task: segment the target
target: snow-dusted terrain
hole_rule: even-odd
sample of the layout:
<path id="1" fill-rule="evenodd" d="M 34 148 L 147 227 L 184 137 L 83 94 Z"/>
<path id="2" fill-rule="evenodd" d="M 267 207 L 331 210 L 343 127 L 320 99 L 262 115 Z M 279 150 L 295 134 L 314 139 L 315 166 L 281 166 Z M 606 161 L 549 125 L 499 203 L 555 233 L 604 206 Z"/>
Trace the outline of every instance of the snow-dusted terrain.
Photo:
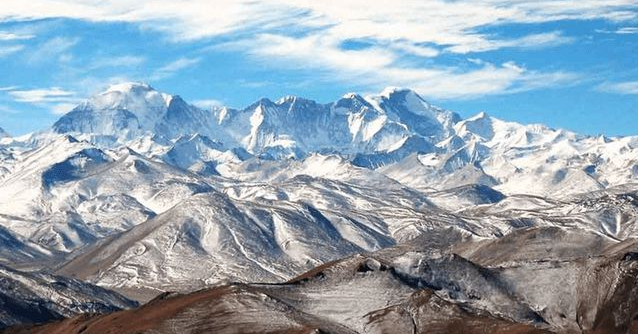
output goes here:
<path id="1" fill-rule="evenodd" d="M 136 306 L 136 303 L 111 291 L 77 280 L 64 277 L 38 273 L 33 274 L 14 270 L 0 264 L 0 329 L 17 324 L 40 323 L 84 313 L 102 313 L 115 311 Z"/>
<path id="2" fill-rule="evenodd" d="M 121 328 L 120 333 L 263 333 L 527 333 L 634 333 L 638 326 L 635 316 L 638 311 L 638 287 L 635 283 L 638 272 L 638 260 L 636 238 L 621 242 L 579 229 L 565 229 L 553 227 L 537 227 L 517 231 L 496 239 L 482 239 L 452 227 L 425 234 L 408 242 L 372 253 L 361 254 L 325 264 L 287 282 L 278 284 L 230 284 L 183 295 L 167 294 L 132 312 L 119 312 L 108 315 L 76 318 L 35 329 L 34 333 L 71 332 L 84 327 L 86 333 L 103 333 L 108 329 Z"/>
<path id="3" fill-rule="evenodd" d="M 550 245 L 553 238 L 581 239 L 604 257 L 620 248 L 631 250 L 638 231 L 638 136 L 613 138 L 585 136 L 540 125 L 524 125 L 496 119 L 483 113 L 467 119 L 429 104 L 412 90 L 391 88 L 371 97 L 350 93 L 332 103 L 324 104 L 290 95 L 273 102 L 264 98 L 241 110 L 223 107 L 203 111 L 175 95 L 158 92 L 146 84 L 120 83 L 78 105 L 48 129 L 18 137 L 0 136 L 0 263 L 24 270 L 47 269 L 124 292 L 138 291 L 134 296 L 144 299 L 165 290 L 186 292 L 225 282 L 280 283 L 331 260 L 387 249 L 396 250 L 450 228 L 470 241 L 451 253 L 424 256 L 422 247 L 388 259 L 376 258 L 409 283 L 393 283 L 394 277 L 335 284 L 306 294 L 314 308 L 279 294 L 277 287 L 266 293 L 305 314 L 293 322 L 311 315 L 358 332 L 389 325 L 372 314 L 392 305 L 390 313 L 399 316 L 423 301 L 413 294 L 422 286 L 433 288 L 438 305 L 463 318 L 465 309 L 457 309 L 458 298 L 482 320 L 536 324 L 539 318 L 557 328 L 576 328 L 573 310 L 549 297 L 537 285 L 555 278 L 575 285 L 574 265 L 561 250 L 558 261 L 570 262 L 554 277 L 539 250 L 499 262 L 488 246 L 511 239 L 526 246 L 531 239 L 515 239 L 530 230 L 551 231 L 542 242 Z M 351 304 L 322 304 L 323 294 L 342 295 L 353 286 L 367 287 L 399 285 L 371 298 L 369 308 L 353 315 L 338 310 Z M 490 276 L 464 284 L 463 279 L 484 271 L 493 269 L 500 282 Z M 424 263 L 444 274 L 426 277 L 413 271 Z M 538 282 L 527 282 L 524 272 L 549 272 Z M 454 283 L 463 293 L 438 286 L 443 280 Z M 490 295 L 476 301 L 472 295 Z"/>

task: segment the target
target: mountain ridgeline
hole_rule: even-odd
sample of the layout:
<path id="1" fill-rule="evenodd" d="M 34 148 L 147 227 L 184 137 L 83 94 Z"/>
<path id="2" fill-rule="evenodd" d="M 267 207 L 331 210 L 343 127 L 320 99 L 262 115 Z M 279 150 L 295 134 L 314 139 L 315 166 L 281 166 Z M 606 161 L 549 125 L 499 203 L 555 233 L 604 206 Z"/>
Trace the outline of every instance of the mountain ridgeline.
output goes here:
<path id="1" fill-rule="evenodd" d="M 454 112 L 432 106 L 411 89 L 387 88 L 378 95 L 347 94 L 333 103 L 322 103 L 290 95 L 275 101 L 261 99 L 242 110 L 223 107 L 203 110 L 174 95 L 159 92 L 145 83 L 117 84 L 83 102 L 45 130 L 14 138 L 0 134 L 0 263 L 6 283 L 0 297 L 16 307 L 0 315 L 3 325 L 25 324 L 90 312 L 104 312 L 135 305 L 127 299 L 101 288 L 113 289 L 131 299 L 144 302 L 161 295 L 141 308 L 104 315 L 82 315 L 44 326 L 9 329 L 9 333 L 125 333 L 185 333 L 212 332 L 369 333 L 632 333 L 638 331 L 638 291 L 635 284 L 638 274 L 638 137 L 587 136 L 538 124 L 526 125 L 500 120 L 483 113 L 464 119 Z M 127 328 L 132 319 L 145 319 Z M 28 319 L 31 308 L 37 317 Z"/>

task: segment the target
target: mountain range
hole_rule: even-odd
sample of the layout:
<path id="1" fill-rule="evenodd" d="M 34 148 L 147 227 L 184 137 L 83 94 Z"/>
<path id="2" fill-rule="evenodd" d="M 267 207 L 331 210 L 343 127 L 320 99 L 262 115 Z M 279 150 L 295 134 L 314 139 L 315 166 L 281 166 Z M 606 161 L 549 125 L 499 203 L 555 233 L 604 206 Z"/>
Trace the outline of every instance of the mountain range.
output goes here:
<path id="1" fill-rule="evenodd" d="M 109 87 L 64 115 L 48 129 L 16 138 L 0 133 L 0 260 L 18 275 L 52 275 L 111 289 L 142 303 L 168 290 L 173 292 L 135 311 L 189 304 L 190 319 L 177 313 L 163 313 L 171 324 L 160 331 L 168 333 L 186 320 L 199 322 L 212 315 L 191 301 L 244 305 L 244 312 L 221 305 L 216 317 L 227 324 L 245 323 L 242 313 L 259 315 L 263 321 L 246 330 L 262 332 L 269 314 L 278 314 L 271 325 L 281 330 L 295 328 L 317 329 L 326 332 L 392 332 L 392 324 L 414 326 L 413 332 L 428 332 L 427 328 L 459 328 L 478 333 L 481 326 L 510 328 L 512 332 L 574 331 L 625 332 L 635 327 L 637 310 L 620 306 L 635 304 L 635 289 L 626 283 L 636 279 L 635 262 L 638 208 L 638 137 L 586 136 L 541 125 L 525 125 L 496 119 L 483 112 L 464 120 L 454 112 L 432 106 L 411 89 L 388 88 L 373 97 L 349 93 L 334 102 L 325 104 L 290 95 L 275 101 L 263 98 L 243 109 L 218 107 L 206 111 L 142 83 L 124 83 Z M 109 316 L 73 321 L 104 325 Z M 450 314 L 435 321 L 431 313 L 442 307 Z M 368 308 L 357 308 L 357 301 L 371 299 Z M 586 296 L 598 290 L 601 297 L 595 300 Z M 606 294 L 600 280 L 612 284 Z M 282 307 L 295 316 L 284 318 Z M 123 309 L 134 304 L 116 304 Z"/>

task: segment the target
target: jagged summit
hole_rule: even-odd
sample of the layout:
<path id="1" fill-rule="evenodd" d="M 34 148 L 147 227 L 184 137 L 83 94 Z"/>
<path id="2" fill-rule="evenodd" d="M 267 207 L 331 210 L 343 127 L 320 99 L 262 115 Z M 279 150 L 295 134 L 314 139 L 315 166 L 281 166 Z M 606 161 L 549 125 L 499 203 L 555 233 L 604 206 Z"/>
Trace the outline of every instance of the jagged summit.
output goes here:
<path id="1" fill-rule="evenodd" d="M 484 111 L 482 111 L 477 114 L 467 119 L 468 120 L 474 120 L 485 119 L 489 117 L 491 117 Z"/>
<path id="2" fill-rule="evenodd" d="M 275 104 L 294 103 L 299 97 L 295 95 L 287 95 L 282 97 L 275 102 Z"/>
<path id="3" fill-rule="evenodd" d="M 412 112 L 424 112 L 428 115 L 431 115 L 430 111 L 433 109 L 433 106 L 412 89 L 407 88 L 387 87 L 376 97 L 371 97 L 382 102 L 406 106 Z"/>
<path id="4" fill-rule="evenodd" d="M 174 138 L 181 135 L 199 132 L 206 134 L 213 130 L 214 118 L 211 113 L 200 109 L 187 103 L 178 96 L 159 92 L 146 83 L 128 82 L 111 86 L 103 92 L 97 94 L 82 103 L 58 120 L 53 126 L 54 131 L 60 133 L 77 133 L 115 137 L 121 141 L 129 140 L 148 133 L 167 138 Z"/>
<path id="5" fill-rule="evenodd" d="M 0 127 L 0 139 L 3 138 L 11 137 L 9 133 L 7 133 L 4 129 Z"/>
<path id="6" fill-rule="evenodd" d="M 576 188 L 597 189 L 634 176 L 634 158 L 624 152 L 634 152 L 636 139 L 616 139 L 600 140 L 537 124 L 525 125 L 496 119 L 483 112 L 463 120 L 458 114 L 433 106 L 411 89 L 391 87 L 384 89 L 380 94 L 363 96 L 350 92 L 333 103 L 321 103 L 294 95 L 286 95 L 275 102 L 265 97 L 242 109 L 220 109 L 205 111 L 190 105 L 178 96 L 161 93 L 144 83 L 122 83 L 111 87 L 81 104 L 53 125 L 54 132 L 70 134 L 82 139 L 101 137 L 115 138 L 120 145 L 136 140 L 132 147 L 145 152 L 155 152 L 174 165 L 191 170 L 217 170 L 216 164 L 231 161 L 241 161 L 253 156 L 269 160 L 302 159 L 314 153 L 342 155 L 360 167 L 376 168 L 396 163 L 413 154 L 427 154 L 427 166 L 413 165 L 419 172 L 395 174 L 391 168 L 388 173 L 391 177 L 421 186 L 431 184 L 439 188 L 487 179 L 487 185 L 502 184 L 503 189 L 514 192 L 520 182 L 530 182 L 526 190 L 532 193 L 555 192 L 563 185 Z M 210 139 L 214 145 L 204 141 L 193 141 L 186 145 L 179 140 L 197 133 Z M 442 167 L 453 176 L 448 180 L 438 176 Z M 169 152 L 172 157 L 188 156 L 186 163 L 163 155 Z M 533 182 L 534 177 L 541 175 L 547 178 L 548 182 Z M 613 171 L 614 177 L 602 176 L 604 171 Z M 577 172 L 566 173 L 576 165 L 581 166 Z M 617 174 L 615 166 L 627 166 Z M 206 168 L 201 167 L 202 161 L 207 161 Z M 525 153 L 515 154 L 524 147 Z M 171 147 L 178 143 L 179 149 Z"/>
<path id="7" fill-rule="evenodd" d="M 370 154 L 394 151 L 392 160 L 411 152 L 398 150 L 408 143 L 410 147 L 419 142 L 429 142 L 428 148 L 449 134 L 458 117 L 455 113 L 434 107 L 428 103 L 415 92 L 408 89 L 387 89 L 379 95 L 363 97 L 353 92 L 334 102 L 325 104 L 294 95 L 287 95 L 274 102 L 267 98 L 260 99 L 246 108 L 238 110 L 228 109 L 205 111 L 190 105 L 178 96 L 158 92 L 147 83 L 127 82 L 111 86 L 103 92 L 95 95 L 61 118 L 52 128 L 59 133 L 75 133 L 114 137 L 122 143 L 146 134 L 171 140 L 175 140 L 184 135 L 199 133 L 224 144 L 226 148 L 240 147 L 253 154 L 268 158 L 301 157 L 313 152 L 337 152 L 347 154 Z"/>

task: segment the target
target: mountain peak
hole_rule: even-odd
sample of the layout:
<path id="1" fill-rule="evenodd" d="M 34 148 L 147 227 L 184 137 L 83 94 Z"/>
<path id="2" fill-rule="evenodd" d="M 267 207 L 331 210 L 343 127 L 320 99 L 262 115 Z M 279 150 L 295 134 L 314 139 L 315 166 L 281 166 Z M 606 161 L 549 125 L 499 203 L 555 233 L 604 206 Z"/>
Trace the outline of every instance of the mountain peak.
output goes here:
<path id="1" fill-rule="evenodd" d="M 4 129 L 0 127 L 0 139 L 3 138 L 11 137 L 9 133 L 7 133 Z"/>
<path id="2" fill-rule="evenodd" d="M 287 95 L 282 97 L 275 102 L 277 104 L 293 103 L 299 98 L 295 95 Z"/>
<path id="3" fill-rule="evenodd" d="M 107 93 L 116 92 L 125 93 L 129 93 L 135 91 L 152 91 L 156 90 L 147 83 L 143 82 L 124 82 L 122 83 L 114 84 L 108 87 L 102 94 Z"/>
<path id="4" fill-rule="evenodd" d="M 172 95 L 161 93 L 157 91 L 147 83 L 137 82 L 125 82 L 109 86 L 104 92 L 92 96 L 86 103 L 94 109 L 124 109 L 136 113 L 144 111 L 149 111 L 152 113 L 158 113 L 167 108 L 173 98 Z"/>
<path id="5" fill-rule="evenodd" d="M 484 111 L 482 111 L 477 114 L 466 119 L 464 120 L 467 122 L 473 122 L 478 121 L 489 120 L 491 117 Z"/>
<path id="6" fill-rule="evenodd" d="M 343 99 L 356 99 L 361 98 L 359 94 L 352 92 L 348 93 L 347 93 L 342 96 Z"/>
<path id="7" fill-rule="evenodd" d="M 346 93 L 338 100 L 332 106 L 338 110 L 342 108 L 345 110 L 352 110 L 364 108 L 368 108 L 372 109 L 373 108 L 367 100 L 360 95 L 355 93 Z"/>
<path id="8" fill-rule="evenodd" d="M 53 127 L 57 133 L 87 133 L 111 136 L 124 140 L 131 139 L 148 132 L 169 138 L 173 138 L 180 135 L 201 132 L 207 133 L 214 122 L 212 114 L 198 109 L 190 105 L 177 95 L 172 95 L 159 92 L 146 83 L 136 82 L 125 82 L 113 85 L 103 92 L 95 95 L 58 120 Z"/>
<path id="9" fill-rule="evenodd" d="M 491 140 L 495 135 L 494 131 L 494 127 L 493 123 L 494 119 L 489 116 L 483 110 L 481 112 L 475 115 L 460 122 L 455 126 L 457 134 L 466 139 L 476 135 L 484 140 Z"/>
<path id="10" fill-rule="evenodd" d="M 378 95 L 380 96 L 373 98 L 381 103 L 388 103 L 396 107 L 402 106 L 418 114 L 432 115 L 432 106 L 412 89 L 396 87 L 387 87 Z"/>

